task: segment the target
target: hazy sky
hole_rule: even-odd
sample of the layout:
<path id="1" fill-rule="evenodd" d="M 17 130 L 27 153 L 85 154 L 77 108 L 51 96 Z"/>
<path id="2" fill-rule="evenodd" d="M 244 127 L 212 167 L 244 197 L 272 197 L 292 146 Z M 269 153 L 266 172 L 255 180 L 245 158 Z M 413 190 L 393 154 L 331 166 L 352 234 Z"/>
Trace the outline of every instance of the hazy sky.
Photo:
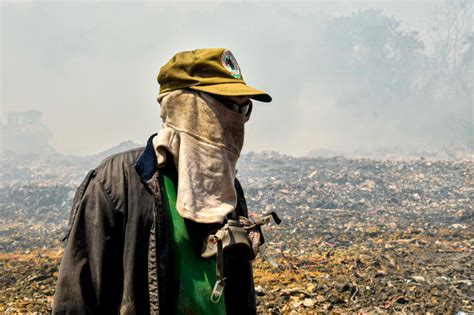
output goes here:
<path id="1" fill-rule="evenodd" d="M 269 2 L 246 1 L 182 2 L 106 2 L 84 1 L 77 2 L 5 1 L 1 3 L 1 112 L 35 109 L 44 112 L 43 118 L 53 135 L 51 143 L 58 152 L 69 154 L 89 154 L 101 151 L 122 141 L 131 140 L 142 143 L 161 126 L 156 98 L 159 88 L 156 79 L 159 69 L 175 52 L 207 47 L 227 47 L 234 53 L 247 83 L 268 92 L 275 99 L 271 104 L 255 103 L 251 119 L 247 125 L 244 151 L 276 150 L 295 155 L 306 154 L 310 149 L 319 147 L 341 149 L 343 142 L 331 140 L 320 122 L 305 114 L 305 108 L 314 109 L 328 97 L 322 88 L 308 89 L 303 93 L 295 94 L 291 73 L 301 59 L 311 58 L 311 36 L 326 20 L 339 15 L 348 15 L 360 9 L 381 8 L 386 15 L 395 17 L 401 21 L 403 29 L 418 30 L 425 39 L 428 18 L 439 5 L 436 1 L 411 1 Z M 330 114 L 324 118 L 333 124 Z"/>

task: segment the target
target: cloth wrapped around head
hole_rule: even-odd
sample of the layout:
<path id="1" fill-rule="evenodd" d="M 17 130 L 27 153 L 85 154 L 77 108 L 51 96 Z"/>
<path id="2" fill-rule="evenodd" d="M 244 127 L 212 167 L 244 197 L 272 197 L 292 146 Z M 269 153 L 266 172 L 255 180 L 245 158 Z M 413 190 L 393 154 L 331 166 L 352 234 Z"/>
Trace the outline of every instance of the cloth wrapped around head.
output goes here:
<path id="1" fill-rule="evenodd" d="M 162 167 L 166 162 L 166 150 L 172 154 L 178 171 L 178 177 L 177 210 L 182 217 L 200 223 L 222 223 L 227 215 L 235 209 L 237 202 L 237 198 L 234 182 L 236 172 L 235 168 L 243 145 L 244 135 L 244 123 L 248 120 L 247 116 L 234 111 L 222 105 L 214 98 L 203 92 L 187 89 L 181 89 L 160 95 L 161 117 L 164 123 L 162 128 L 153 140 L 158 162 L 158 167 Z"/>

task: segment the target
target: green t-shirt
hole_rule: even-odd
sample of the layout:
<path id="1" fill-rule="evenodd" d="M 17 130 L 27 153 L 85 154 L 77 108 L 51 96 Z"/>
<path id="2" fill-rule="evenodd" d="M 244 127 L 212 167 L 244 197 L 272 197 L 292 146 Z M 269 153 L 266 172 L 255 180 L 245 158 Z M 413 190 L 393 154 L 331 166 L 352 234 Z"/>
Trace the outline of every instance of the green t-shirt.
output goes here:
<path id="1" fill-rule="evenodd" d="M 162 179 L 164 193 L 163 200 L 164 207 L 167 212 L 171 222 L 170 237 L 172 260 L 173 277 L 176 282 L 177 296 L 173 296 L 176 307 L 175 314 L 204 314 L 208 315 L 219 314 L 226 314 L 225 305 L 225 298 L 223 294 L 218 303 L 213 303 L 210 299 L 213 288 L 216 281 L 216 262 L 215 257 L 205 259 L 200 256 L 200 248 L 196 248 L 196 240 L 192 239 L 184 219 L 179 214 L 176 209 L 177 189 L 177 182 L 178 182 L 176 169 L 172 163 L 167 163 L 168 165 L 160 170 L 160 175 Z"/>

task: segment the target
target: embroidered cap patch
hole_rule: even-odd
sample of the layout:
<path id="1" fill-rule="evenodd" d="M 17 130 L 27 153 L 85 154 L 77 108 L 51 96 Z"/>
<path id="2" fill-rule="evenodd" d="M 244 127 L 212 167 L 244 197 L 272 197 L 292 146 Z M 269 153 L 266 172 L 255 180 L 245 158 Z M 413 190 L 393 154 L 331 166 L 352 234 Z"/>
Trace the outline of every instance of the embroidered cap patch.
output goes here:
<path id="1" fill-rule="evenodd" d="M 234 56 L 233 55 L 230 51 L 231 50 L 225 50 L 222 54 L 221 58 L 221 62 L 224 67 L 231 73 L 233 77 L 237 79 L 241 79 L 242 77 L 241 75 L 240 68 Z"/>

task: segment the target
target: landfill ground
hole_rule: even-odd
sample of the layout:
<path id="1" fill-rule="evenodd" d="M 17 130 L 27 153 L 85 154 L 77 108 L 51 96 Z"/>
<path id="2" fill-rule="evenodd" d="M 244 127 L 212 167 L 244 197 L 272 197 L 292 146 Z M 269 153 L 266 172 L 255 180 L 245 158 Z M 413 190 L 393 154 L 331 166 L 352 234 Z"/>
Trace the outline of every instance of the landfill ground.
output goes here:
<path id="1" fill-rule="evenodd" d="M 251 213 L 278 212 L 283 223 L 264 227 L 266 242 L 264 253 L 253 263 L 259 314 L 317 314 L 334 313 L 461 314 L 474 312 L 473 263 L 474 236 L 473 183 L 473 158 L 451 161 L 439 161 L 423 159 L 400 161 L 335 158 L 295 158 L 269 152 L 244 155 L 240 161 L 238 175 L 244 188 Z M 49 313 L 62 251 L 60 239 L 64 236 L 70 204 L 75 188 L 91 163 L 65 163 L 56 160 L 38 162 L 42 167 L 32 171 L 36 164 L 30 161 L 23 167 L 5 167 L 0 175 L 0 313 L 11 314 Z M 21 178 L 20 171 L 33 173 L 24 180 L 9 184 L 5 178 Z"/>

